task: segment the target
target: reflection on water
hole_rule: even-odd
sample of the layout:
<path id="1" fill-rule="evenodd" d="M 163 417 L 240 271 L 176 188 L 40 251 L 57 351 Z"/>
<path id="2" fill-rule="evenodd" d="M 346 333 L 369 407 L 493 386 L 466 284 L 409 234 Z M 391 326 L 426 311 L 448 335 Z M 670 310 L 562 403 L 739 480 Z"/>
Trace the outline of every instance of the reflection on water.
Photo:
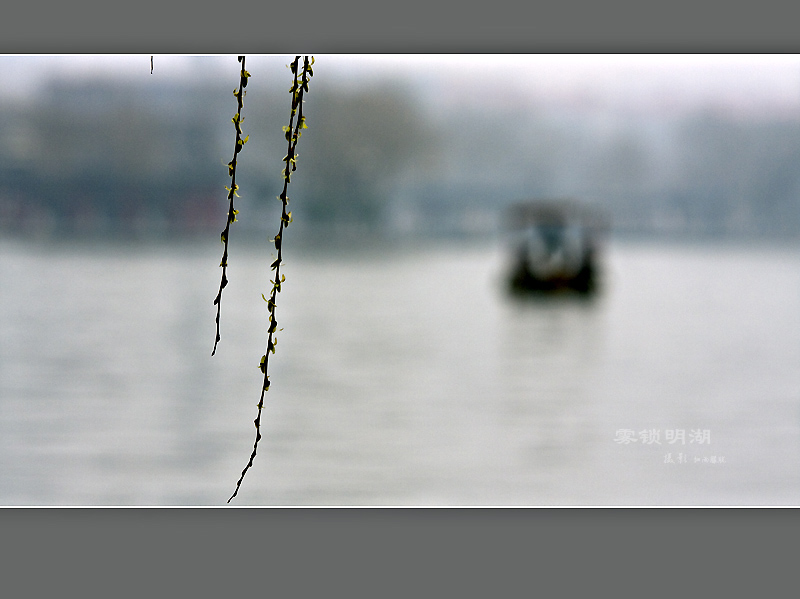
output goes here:
<path id="1" fill-rule="evenodd" d="M 800 495 L 800 388 L 796 374 L 800 358 L 800 257 L 796 249 L 612 245 L 602 293 L 590 300 L 520 299 L 504 293 L 505 256 L 494 246 L 431 246 L 333 253 L 290 252 L 277 312 L 280 327 L 258 456 L 235 501 L 239 504 L 392 505 L 505 505 L 796 504 Z M 49 248 L 7 243 L 0 245 L 0 375 L 0 504 L 224 504 L 252 448 L 260 375 L 258 363 L 266 341 L 266 311 L 260 294 L 268 289 L 269 257 L 251 249 L 233 248 L 217 355 L 212 358 L 217 246 L 135 248 L 62 246 Z M 710 431 L 710 444 L 689 443 L 693 429 Z M 618 443 L 619 430 L 632 430 L 634 442 Z M 685 430 L 685 444 L 666 437 Z"/>
<path id="2" fill-rule="evenodd" d="M 504 420 L 501 425 L 517 431 L 518 446 L 515 452 L 520 469 L 533 473 L 539 471 L 564 472 L 585 461 L 593 418 L 590 411 L 593 386 L 603 349 L 604 337 L 601 300 L 595 298 L 591 300 L 569 296 L 554 298 L 526 298 L 524 302 L 518 299 L 504 310 L 498 352 L 498 379 L 501 383 Z"/>

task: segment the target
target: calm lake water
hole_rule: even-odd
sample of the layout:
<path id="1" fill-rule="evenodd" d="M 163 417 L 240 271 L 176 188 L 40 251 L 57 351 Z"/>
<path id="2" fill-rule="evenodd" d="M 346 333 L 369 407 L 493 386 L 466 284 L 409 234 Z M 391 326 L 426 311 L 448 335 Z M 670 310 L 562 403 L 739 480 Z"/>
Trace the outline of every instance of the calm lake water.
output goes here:
<path id="1" fill-rule="evenodd" d="M 286 250 L 285 285 L 278 301 L 278 347 L 270 363 L 272 387 L 267 397 L 258 455 L 233 505 L 800 505 L 800 249 L 796 247 L 639 244 L 614 243 L 608 247 L 604 291 L 593 301 L 515 301 L 501 287 L 506 255 L 501 244 L 440 244 L 347 251 Z M 212 358 L 220 244 L 132 246 L 1 242 L 0 250 L 0 505 L 225 505 L 251 452 L 261 379 L 258 364 L 266 343 L 269 250 L 232 246 L 230 280 L 223 299 L 222 342 Z"/>

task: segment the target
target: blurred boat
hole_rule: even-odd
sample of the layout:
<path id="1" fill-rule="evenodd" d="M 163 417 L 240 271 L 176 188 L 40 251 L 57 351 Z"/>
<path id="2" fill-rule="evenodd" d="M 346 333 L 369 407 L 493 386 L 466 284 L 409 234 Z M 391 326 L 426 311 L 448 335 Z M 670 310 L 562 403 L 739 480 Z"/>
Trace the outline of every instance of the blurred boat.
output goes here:
<path id="1" fill-rule="evenodd" d="M 603 212 L 595 207 L 569 200 L 533 200 L 512 205 L 508 211 L 509 226 L 512 236 L 512 266 L 509 277 L 510 288 L 515 292 L 554 293 L 569 292 L 588 295 L 596 291 L 598 286 L 600 245 L 608 230 L 608 220 Z"/>

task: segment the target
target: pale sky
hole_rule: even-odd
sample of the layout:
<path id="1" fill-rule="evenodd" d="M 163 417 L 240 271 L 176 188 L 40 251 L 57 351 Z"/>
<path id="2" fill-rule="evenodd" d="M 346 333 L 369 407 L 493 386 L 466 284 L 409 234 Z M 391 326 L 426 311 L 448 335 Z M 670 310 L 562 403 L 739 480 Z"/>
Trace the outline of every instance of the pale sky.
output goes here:
<path id="1" fill-rule="evenodd" d="M 482 90 L 477 97 L 509 90 L 519 93 L 560 98 L 591 97 L 603 102 L 662 101 L 666 95 L 675 103 L 719 102 L 740 104 L 800 106 L 800 55 L 688 55 L 635 54 L 503 55 L 488 54 L 460 55 L 420 54 L 408 55 L 357 55 L 320 55 L 316 57 L 315 76 L 317 81 L 327 78 L 331 81 L 356 83 L 374 78 L 410 77 L 429 88 L 440 87 L 443 97 L 468 94 L 472 88 Z M 141 78 L 148 83 L 154 77 L 187 80 L 208 76 L 217 77 L 237 68 L 236 56 L 199 56 L 155 55 L 155 74 L 150 76 L 150 55 L 0 56 L 0 94 L 21 97 L 35 93 L 43 81 L 52 76 L 80 77 L 100 74 L 111 77 Z M 256 76 L 263 65 L 282 66 L 292 57 L 248 56 L 248 70 Z"/>

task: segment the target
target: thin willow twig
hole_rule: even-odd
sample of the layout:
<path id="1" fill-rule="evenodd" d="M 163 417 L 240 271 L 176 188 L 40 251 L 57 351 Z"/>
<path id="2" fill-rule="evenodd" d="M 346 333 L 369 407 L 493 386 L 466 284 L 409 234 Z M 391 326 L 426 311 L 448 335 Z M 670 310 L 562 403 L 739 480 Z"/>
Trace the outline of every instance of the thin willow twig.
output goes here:
<path id="1" fill-rule="evenodd" d="M 312 66 L 314 58 L 304 57 L 302 73 L 298 73 L 300 56 L 296 56 L 290 67 L 295 77 L 290 91 L 292 95 L 292 101 L 289 126 L 284 128 L 288 145 L 287 155 L 283 159 L 285 164 L 283 171 L 284 182 L 282 191 L 278 198 L 282 203 L 282 209 L 279 230 L 273 241 L 278 255 L 269 268 L 275 271 L 271 294 L 269 299 L 262 295 L 268 305 L 270 325 L 268 329 L 267 348 L 259 366 L 264 375 L 260 400 L 257 406 L 258 412 L 255 421 L 256 434 L 252 452 L 248 462 L 242 472 L 232 496 L 228 500 L 228 504 L 235 497 L 248 470 L 253 465 L 261 435 L 261 418 L 265 395 L 270 386 L 268 371 L 269 354 L 274 354 L 277 343 L 275 335 L 277 328 L 277 320 L 275 314 L 277 294 L 286 278 L 281 273 L 283 238 L 284 231 L 292 219 L 291 212 L 287 210 L 289 199 L 287 193 L 292 174 L 296 169 L 296 146 L 301 134 L 301 129 L 307 128 L 303 114 L 303 96 L 308 90 L 309 81 L 313 73 Z"/>
<path id="2" fill-rule="evenodd" d="M 250 76 L 245 67 L 245 56 L 239 56 L 238 60 L 241 64 L 239 89 L 232 92 L 237 99 L 238 108 L 237 112 L 232 119 L 236 132 L 234 152 L 232 160 L 228 163 L 229 175 L 231 179 L 231 186 L 227 187 L 229 204 L 228 214 L 225 228 L 221 234 L 221 240 L 224 245 L 223 255 L 221 261 L 222 273 L 220 287 L 213 304 L 217 306 L 216 323 L 216 333 L 212 356 L 215 354 L 217 346 L 221 338 L 220 333 L 220 321 L 222 293 L 228 282 L 227 276 L 229 237 L 231 223 L 236 221 L 238 211 L 234 209 L 234 196 L 238 197 L 236 179 L 237 156 L 247 141 L 249 136 L 242 138 L 241 122 L 245 119 L 241 116 L 243 107 L 243 97 L 246 93 L 244 89 Z"/>

